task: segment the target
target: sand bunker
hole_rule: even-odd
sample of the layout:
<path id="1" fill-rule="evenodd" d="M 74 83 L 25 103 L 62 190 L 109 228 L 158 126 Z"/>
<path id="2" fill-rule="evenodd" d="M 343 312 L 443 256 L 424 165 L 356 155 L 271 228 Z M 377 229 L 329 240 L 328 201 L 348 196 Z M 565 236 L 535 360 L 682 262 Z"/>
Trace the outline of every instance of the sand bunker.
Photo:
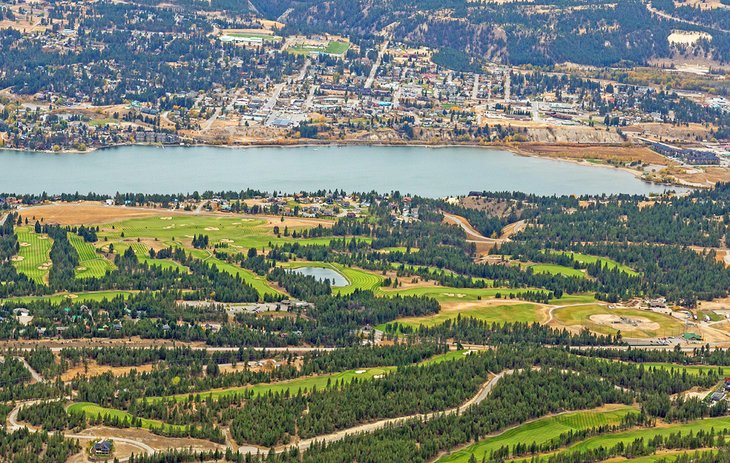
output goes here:
<path id="1" fill-rule="evenodd" d="M 358 374 L 362 374 L 366 372 L 366 370 L 356 370 L 355 373 Z"/>
<path id="2" fill-rule="evenodd" d="M 456 294 L 454 293 L 444 293 L 444 296 L 450 297 L 454 297 L 461 298 L 465 297 L 465 294 L 461 293 Z"/>
<path id="3" fill-rule="evenodd" d="M 30 247 L 31 245 L 31 244 L 26 242 L 22 242 L 18 244 L 21 246 L 19 247 Z"/>
<path id="4" fill-rule="evenodd" d="M 82 266 L 80 266 L 76 268 L 76 271 L 81 272 L 87 270 L 87 268 Z"/>
<path id="5" fill-rule="evenodd" d="M 166 230 L 175 228 L 175 225 L 173 224 L 168 226 L 163 227 L 163 229 L 167 229 Z"/>
<path id="6" fill-rule="evenodd" d="M 41 240 L 47 240 L 48 238 L 48 236 L 38 236 L 38 239 Z"/>
<path id="7" fill-rule="evenodd" d="M 170 216 L 163 216 L 165 217 L 160 217 L 160 220 L 172 220 L 172 217 Z"/>
<path id="8" fill-rule="evenodd" d="M 207 227 L 203 230 L 208 231 L 219 231 L 219 228 L 215 227 Z"/>
<path id="9" fill-rule="evenodd" d="M 22 256 L 16 255 L 11 257 L 11 261 L 15 262 L 19 262 L 24 260 L 24 257 Z"/>
<path id="10" fill-rule="evenodd" d="M 45 270 L 43 271 L 50 269 L 52 265 L 51 263 L 45 263 L 37 267 L 40 270 Z"/>
<path id="11" fill-rule="evenodd" d="M 231 244 L 229 243 L 234 243 L 234 241 L 230 239 L 221 239 L 220 242 L 222 243 Z"/>
<path id="12" fill-rule="evenodd" d="M 630 331 L 635 330 L 658 330 L 660 327 L 659 323 L 650 320 L 644 317 L 628 316 L 622 316 L 610 314 L 597 314 L 589 317 L 592 322 L 603 325 L 610 326 L 617 329 Z"/>

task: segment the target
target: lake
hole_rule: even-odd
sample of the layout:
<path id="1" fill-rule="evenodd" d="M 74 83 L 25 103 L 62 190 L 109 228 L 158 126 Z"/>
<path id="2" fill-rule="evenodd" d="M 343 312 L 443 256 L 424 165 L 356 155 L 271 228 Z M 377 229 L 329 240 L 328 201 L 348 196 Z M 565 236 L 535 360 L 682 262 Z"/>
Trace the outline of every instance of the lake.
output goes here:
<path id="1" fill-rule="evenodd" d="M 292 272 L 307 276 L 312 276 L 320 281 L 329 280 L 331 286 L 336 287 L 340 287 L 347 286 L 349 283 L 347 279 L 341 274 L 335 270 L 330 268 L 314 267 L 300 267 L 292 270 Z"/>
<path id="2" fill-rule="evenodd" d="M 0 193 L 56 193 L 91 192 L 111 194 L 118 192 L 169 193 L 254 189 L 289 193 L 337 188 L 352 191 L 400 192 L 435 197 L 466 194 L 470 191 L 518 191 L 545 195 L 619 193 L 645 194 L 664 191 L 667 187 L 643 182 L 627 172 L 613 168 L 588 166 L 559 160 L 520 156 L 504 150 L 470 147 L 448 147 L 442 148 L 361 146 L 224 148 L 220 147 L 178 147 L 128 146 L 81 154 L 56 154 L 0 150 Z"/>

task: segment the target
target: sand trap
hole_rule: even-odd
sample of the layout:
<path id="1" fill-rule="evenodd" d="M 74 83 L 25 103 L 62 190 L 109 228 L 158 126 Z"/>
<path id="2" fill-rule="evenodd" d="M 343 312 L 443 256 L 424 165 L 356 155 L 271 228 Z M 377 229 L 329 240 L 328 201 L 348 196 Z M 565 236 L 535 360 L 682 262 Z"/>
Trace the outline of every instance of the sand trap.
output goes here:
<path id="1" fill-rule="evenodd" d="M 381 379 L 385 377 L 385 375 L 383 374 L 379 374 L 374 376 L 373 375 L 373 379 Z"/>
<path id="2" fill-rule="evenodd" d="M 630 331 L 635 330 L 658 330 L 660 327 L 659 323 L 650 320 L 644 317 L 628 316 L 621 316 L 610 314 L 596 314 L 589 317 L 592 322 L 599 324 L 613 327 L 617 329 Z"/>
<path id="3" fill-rule="evenodd" d="M 362 374 L 366 372 L 368 370 L 356 370 L 355 373 L 358 374 Z"/>
<path id="4" fill-rule="evenodd" d="M 21 246 L 19 247 L 30 247 L 31 245 L 31 244 L 26 242 L 22 242 L 18 244 Z"/>
<path id="5" fill-rule="evenodd" d="M 454 297 L 461 298 L 465 297 L 466 295 L 462 293 L 454 294 L 456 293 L 444 293 L 444 296 L 450 297 Z"/>
<path id="6" fill-rule="evenodd" d="M 22 256 L 16 255 L 11 257 L 11 261 L 15 262 L 19 262 L 24 260 L 24 257 Z"/>
<path id="7" fill-rule="evenodd" d="M 227 244 L 234 243 L 234 241 L 230 239 L 224 239 L 220 240 L 221 243 L 225 243 Z"/>
<path id="8" fill-rule="evenodd" d="M 41 240 L 47 240 L 48 238 L 48 236 L 38 236 L 38 239 Z"/>
<path id="9" fill-rule="evenodd" d="M 51 268 L 52 264 L 48 263 L 46 263 L 36 267 L 40 270 L 47 270 Z"/>
<path id="10" fill-rule="evenodd" d="M 78 298 L 78 295 L 74 294 L 69 294 L 65 297 L 72 299 Z"/>
<path id="11" fill-rule="evenodd" d="M 172 220 L 172 217 L 170 216 L 166 216 L 164 217 L 160 217 L 160 220 Z"/>
<path id="12" fill-rule="evenodd" d="M 175 228 L 175 225 L 173 224 L 168 226 L 163 227 L 163 229 L 167 229 L 166 230 Z"/>
<path id="13" fill-rule="evenodd" d="M 219 231 L 219 228 L 215 227 L 207 227 L 203 230 L 208 231 Z"/>
<path id="14" fill-rule="evenodd" d="M 76 271 L 80 272 L 83 271 L 87 270 L 87 268 L 82 266 L 80 266 L 76 268 Z"/>

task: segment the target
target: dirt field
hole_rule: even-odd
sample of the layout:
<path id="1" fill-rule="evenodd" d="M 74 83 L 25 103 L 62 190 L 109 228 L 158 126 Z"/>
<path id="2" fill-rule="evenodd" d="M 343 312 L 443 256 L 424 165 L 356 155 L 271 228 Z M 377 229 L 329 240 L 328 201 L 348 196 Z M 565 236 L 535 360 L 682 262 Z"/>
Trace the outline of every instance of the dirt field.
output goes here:
<path id="1" fill-rule="evenodd" d="M 65 225 L 90 224 L 97 224 L 108 223 L 127 219 L 147 217 L 159 215 L 179 214 L 183 212 L 173 212 L 167 209 L 158 209 L 114 206 L 107 206 L 97 202 L 81 202 L 77 203 L 57 203 L 19 209 L 21 216 L 32 218 L 41 219 L 46 223 Z"/>
<path id="2" fill-rule="evenodd" d="M 527 144 L 520 145 L 520 151 L 530 154 L 547 157 L 554 157 L 572 159 L 591 159 L 625 161 L 625 162 L 640 161 L 649 164 L 670 165 L 670 162 L 664 157 L 645 147 L 629 146 L 597 146 L 575 145 L 561 144 L 563 145 Z"/>
<path id="3" fill-rule="evenodd" d="M 611 326 L 613 328 L 623 331 L 628 331 L 637 329 L 646 330 L 656 330 L 660 329 L 660 324 L 643 317 L 628 317 L 626 316 L 620 317 L 616 315 L 608 314 L 598 314 L 596 315 L 591 315 L 589 320 L 601 325 Z"/>
<path id="4" fill-rule="evenodd" d="M 150 372 L 153 368 L 153 364 L 146 364 L 138 366 L 132 366 L 116 367 L 105 365 L 100 365 L 94 360 L 88 360 L 86 369 L 83 364 L 81 364 L 72 367 L 62 374 L 61 378 L 64 382 L 73 380 L 78 375 L 86 377 L 93 377 L 101 375 L 107 372 L 111 372 L 115 376 L 124 375 L 132 370 L 136 370 L 139 372 Z"/>

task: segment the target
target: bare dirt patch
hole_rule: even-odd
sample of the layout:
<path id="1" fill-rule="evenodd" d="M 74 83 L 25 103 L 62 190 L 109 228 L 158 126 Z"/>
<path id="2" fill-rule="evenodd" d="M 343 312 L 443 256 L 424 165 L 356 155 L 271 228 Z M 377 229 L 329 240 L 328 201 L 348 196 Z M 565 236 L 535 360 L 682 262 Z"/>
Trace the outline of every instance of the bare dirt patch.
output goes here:
<path id="1" fill-rule="evenodd" d="M 67 371 L 62 374 L 61 378 L 64 382 L 73 380 L 78 375 L 86 377 L 93 377 L 101 375 L 108 372 L 115 376 L 120 376 L 128 373 L 132 370 L 136 370 L 141 373 L 151 371 L 153 368 L 153 364 L 145 364 L 137 366 L 125 366 L 117 367 L 106 365 L 100 365 L 94 360 L 89 360 L 86 367 L 81 363 L 68 369 Z"/>
<path id="2" fill-rule="evenodd" d="M 92 202 L 82 202 L 78 203 L 61 203 L 30 207 L 21 211 L 24 216 L 31 215 L 48 223 L 64 225 L 95 224 L 108 223 L 127 219 L 147 217 L 165 214 L 169 215 L 170 211 L 166 209 L 157 209 L 129 207 L 108 206 Z"/>
<path id="3" fill-rule="evenodd" d="M 639 161 L 646 163 L 653 164 L 668 165 L 670 162 L 664 157 L 645 147 L 629 146 L 584 145 L 568 144 L 524 144 L 520 146 L 520 150 L 526 153 L 540 156 L 582 160 L 587 159 L 594 159 L 607 161 L 611 160 L 628 162 Z"/>
<path id="4" fill-rule="evenodd" d="M 609 326 L 616 329 L 624 331 L 634 331 L 636 330 L 655 331 L 661 328 L 660 324 L 643 317 L 625 316 L 621 316 L 610 314 L 597 314 L 589 316 L 589 319 L 593 322 L 602 325 Z"/>

